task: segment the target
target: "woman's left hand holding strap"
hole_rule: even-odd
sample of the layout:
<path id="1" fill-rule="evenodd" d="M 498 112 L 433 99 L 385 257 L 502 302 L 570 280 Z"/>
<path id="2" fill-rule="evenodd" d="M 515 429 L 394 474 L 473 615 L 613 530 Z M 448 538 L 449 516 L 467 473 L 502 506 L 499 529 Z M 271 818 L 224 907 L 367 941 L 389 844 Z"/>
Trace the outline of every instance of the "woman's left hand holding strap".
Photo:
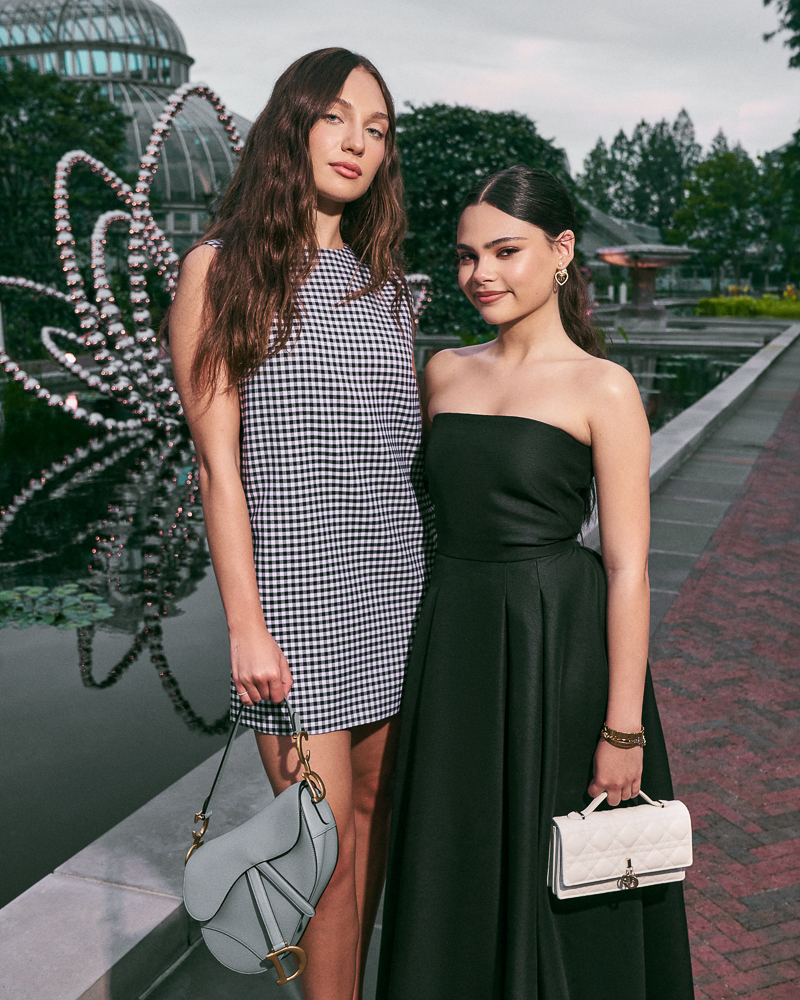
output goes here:
<path id="1" fill-rule="evenodd" d="M 206 245 L 195 248 L 185 259 L 169 319 L 170 352 L 176 384 L 196 450 L 206 531 L 214 569 L 228 624 L 234 684 L 245 705 L 268 699 L 280 703 L 293 685 L 289 664 L 265 624 L 256 578 L 250 521 L 240 470 L 240 414 L 238 388 L 224 384 L 225 372 L 220 373 L 219 382 L 209 389 L 199 389 L 192 381 L 192 367 L 203 329 L 206 275 L 217 251 Z"/>

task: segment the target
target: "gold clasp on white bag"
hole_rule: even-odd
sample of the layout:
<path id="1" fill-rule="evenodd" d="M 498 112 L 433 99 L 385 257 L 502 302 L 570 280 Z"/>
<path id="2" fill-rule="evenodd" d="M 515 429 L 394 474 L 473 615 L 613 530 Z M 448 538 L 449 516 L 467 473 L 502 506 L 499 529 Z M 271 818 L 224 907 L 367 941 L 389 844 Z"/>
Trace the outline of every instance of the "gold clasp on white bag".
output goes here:
<path id="1" fill-rule="evenodd" d="M 298 977 L 305 969 L 307 965 L 307 956 L 303 949 L 297 946 L 288 945 L 278 950 L 270 953 L 266 957 L 274 966 L 278 975 L 277 985 L 282 985 Z M 279 956 L 286 954 L 287 952 L 295 955 L 298 967 L 295 972 L 287 976 L 281 963 Z"/>
<path id="2" fill-rule="evenodd" d="M 630 857 L 627 861 L 627 868 L 625 873 L 618 881 L 616 886 L 620 889 L 634 889 L 638 887 L 639 881 L 632 867 L 632 865 Z"/>

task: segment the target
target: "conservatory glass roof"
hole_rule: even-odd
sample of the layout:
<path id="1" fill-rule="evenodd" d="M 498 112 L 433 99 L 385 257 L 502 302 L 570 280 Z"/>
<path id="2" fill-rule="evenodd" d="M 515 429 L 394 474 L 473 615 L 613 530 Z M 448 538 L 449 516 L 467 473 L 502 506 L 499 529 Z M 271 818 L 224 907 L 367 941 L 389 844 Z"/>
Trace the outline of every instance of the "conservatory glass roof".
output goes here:
<path id="1" fill-rule="evenodd" d="M 104 47 L 118 45 L 142 47 L 161 52 L 187 54 L 182 34 L 171 17 L 152 0 L 0 0 L 0 48 L 57 45 L 60 49 L 65 43 L 77 47 L 93 46 L 99 43 Z"/>
<path id="2" fill-rule="evenodd" d="M 152 0 L 0 0 L 0 71 L 7 71 L 16 59 L 39 72 L 54 72 L 65 78 L 91 80 L 99 84 L 102 92 L 130 117 L 127 134 L 128 170 L 135 171 L 146 148 L 154 124 L 173 90 L 188 80 L 192 58 L 188 55 L 183 36 L 172 18 Z M 162 153 L 153 188 L 160 202 L 164 228 L 188 244 L 202 232 L 210 201 L 224 189 L 236 166 L 237 158 L 211 104 L 192 96 L 176 121 Z M 234 115 L 240 135 L 246 135 L 251 123 Z"/>

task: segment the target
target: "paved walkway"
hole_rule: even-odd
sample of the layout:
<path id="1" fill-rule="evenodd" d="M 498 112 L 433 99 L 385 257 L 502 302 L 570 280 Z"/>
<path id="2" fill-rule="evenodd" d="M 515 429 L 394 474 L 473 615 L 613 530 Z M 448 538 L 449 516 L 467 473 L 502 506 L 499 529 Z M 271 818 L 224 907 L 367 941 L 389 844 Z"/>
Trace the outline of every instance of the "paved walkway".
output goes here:
<path id="1" fill-rule="evenodd" d="M 800 717 L 800 418 L 800 341 L 768 372 L 741 408 L 653 495 L 651 551 L 651 660 L 678 793 L 690 805 L 696 830 L 696 861 L 686 885 L 698 1000 L 800 1000 L 800 757 L 797 736 Z M 202 945 L 147 995 L 147 1000 L 247 1000 L 251 997 L 299 997 L 299 991 L 271 986 L 264 977 L 241 977 L 217 965 Z M 378 928 L 371 953 L 366 1000 L 373 1000 Z"/>
<path id="2" fill-rule="evenodd" d="M 800 996 L 800 694 L 800 398 L 800 351 L 796 347 L 774 375 L 769 375 L 741 410 L 654 498 L 654 549 L 671 537 L 701 544 L 704 530 L 711 536 L 696 563 L 690 550 L 681 563 L 681 542 L 654 554 L 655 573 L 662 585 L 654 603 L 671 604 L 652 641 L 652 662 L 678 795 L 688 803 L 695 823 L 696 859 L 686 887 L 698 999 L 797 1000 Z M 716 531 L 709 523 L 723 506 L 728 507 Z M 674 595 L 681 574 L 688 578 Z"/>

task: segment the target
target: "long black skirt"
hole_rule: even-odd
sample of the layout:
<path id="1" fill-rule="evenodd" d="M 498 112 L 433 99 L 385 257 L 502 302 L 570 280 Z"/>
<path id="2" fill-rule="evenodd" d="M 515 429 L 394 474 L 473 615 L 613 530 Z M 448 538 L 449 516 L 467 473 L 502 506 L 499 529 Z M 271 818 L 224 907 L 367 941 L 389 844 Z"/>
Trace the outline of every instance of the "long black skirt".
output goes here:
<path id="1" fill-rule="evenodd" d="M 571 542 L 540 558 L 500 563 L 438 557 L 421 616 L 404 691 L 397 781 L 382 937 L 378 1000 L 665 1000 L 691 1000 L 694 994 L 681 882 L 560 902 L 545 885 L 551 818 L 586 806 L 595 748 L 606 713 L 608 678 L 605 626 L 606 579 L 596 554 Z M 642 787 L 652 798 L 673 798 L 666 748 L 648 670 L 643 713 L 647 739 Z"/>

